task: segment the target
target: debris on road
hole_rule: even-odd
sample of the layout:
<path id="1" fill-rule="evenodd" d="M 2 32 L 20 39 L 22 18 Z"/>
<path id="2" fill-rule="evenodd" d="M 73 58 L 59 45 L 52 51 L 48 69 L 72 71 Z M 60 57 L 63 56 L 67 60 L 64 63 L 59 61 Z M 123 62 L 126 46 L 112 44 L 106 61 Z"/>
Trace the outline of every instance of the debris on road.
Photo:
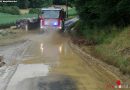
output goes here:
<path id="1" fill-rule="evenodd" d="M 6 64 L 3 60 L 3 56 L 0 56 L 0 67 L 4 66 Z"/>
<path id="2" fill-rule="evenodd" d="M 89 40 L 81 38 L 78 39 L 74 38 L 76 39 L 72 39 L 73 43 L 79 45 L 96 45 L 97 43 L 93 40 Z"/>
<path id="3" fill-rule="evenodd" d="M 6 90 L 6 88 L 11 78 L 15 72 L 17 66 L 15 65 L 13 66 L 4 66 L 0 68 L 0 90 Z"/>
<path id="4" fill-rule="evenodd" d="M 3 58 L 3 56 L 0 56 L 0 62 L 2 62 Z"/>
<path id="5" fill-rule="evenodd" d="M 5 62 L 0 62 L 0 67 L 4 66 L 5 64 Z"/>

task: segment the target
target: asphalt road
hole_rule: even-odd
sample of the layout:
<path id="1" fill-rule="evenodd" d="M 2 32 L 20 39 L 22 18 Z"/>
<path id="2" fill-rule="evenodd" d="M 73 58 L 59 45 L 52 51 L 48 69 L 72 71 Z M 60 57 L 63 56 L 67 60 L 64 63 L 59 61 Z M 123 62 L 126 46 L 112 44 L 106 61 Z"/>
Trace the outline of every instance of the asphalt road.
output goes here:
<path id="1" fill-rule="evenodd" d="M 56 30 L 50 29 L 43 33 L 39 32 L 31 32 L 26 35 L 23 39 L 24 39 L 24 41 L 10 45 L 0 47 L 0 54 L 4 55 L 5 62 L 7 63 L 7 66 L 0 68 L 0 90 L 120 90 L 118 89 L 113 89 L 115 88 L 117 79 L 122 81 L 121 75 L 119 78 L 119 75 L 115 74 L 110 70 L 106 68 L 107 66 L 105 63 L 103 68 L 99 63 L 93 63 L 95 62 L 99 62 L 95 60 L 89 55 L 84 56 L 81 52 L 80 49 L 75 49 L 77 48 L 76 46 L 71 44 L 70 37 L 67 35 L 60 33 Z M 74 19 L 67 21 L 65 26 L 66 28 L 71 25 L 79 19 L 75 18 Z M 128 89 L 120 89 L 123 90 L 130 90 Z"/>

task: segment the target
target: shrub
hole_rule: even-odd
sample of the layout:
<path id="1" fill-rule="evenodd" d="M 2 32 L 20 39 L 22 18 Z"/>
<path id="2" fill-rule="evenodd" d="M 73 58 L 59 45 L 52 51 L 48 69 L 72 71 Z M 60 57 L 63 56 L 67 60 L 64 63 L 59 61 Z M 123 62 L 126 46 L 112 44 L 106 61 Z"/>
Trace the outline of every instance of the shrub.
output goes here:
<path id="1" fill-rule="evenodd" d="M 0 25 L 0 29 L 9 28 L 11 28 L 9 27 L 15 25 L 15 23 L 11 22 L 13 23 L 3 24 Z"/>
<path id="2" fill-rule="evenodd" d="M 5 13 L 11 14 L 14 15 L 19 15 L 20 13 L 19 8 L 16 6 L 7 6 L 3 7 L 0 7 L 0 12 Z"/>
<path id="3" fill-rule="evenodd" d="M 76 16 L 77 14 L 75 7 L 71 8 L 68 12 L 69 16 Z"/>
<path id="4" fill-rule="evenodd" d="M 38 8 L 31 8 L 29 11 L 30 14 L 39 14 L 40 13 L 40 9 Z"/>

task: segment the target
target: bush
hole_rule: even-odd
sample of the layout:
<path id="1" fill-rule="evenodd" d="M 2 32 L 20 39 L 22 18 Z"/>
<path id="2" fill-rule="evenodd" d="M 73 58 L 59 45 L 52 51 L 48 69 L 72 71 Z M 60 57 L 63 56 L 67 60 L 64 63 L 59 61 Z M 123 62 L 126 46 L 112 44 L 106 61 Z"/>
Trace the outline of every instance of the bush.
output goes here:
<path id="1" fill-rule="evenodd" d="M 40 13 L 40 9 L 38 8 L 31 8 L 29 11 L 30 14 L 39 14 Z"/>
<path id="2" fill-rule="evenodd" d="M 68 12 L 69 16 L 76 16 L 77 14 L 75 7 L 71 8 Z"/>
<path id="3" fill-rule="evenodd" d="M 12 23 L 5 24 L 1 24 L 0 27 L 0 29 L 9 28 L 10 28 L 10 27 L 15 25 L 16 24 L 12 22 Z"/>
<path id="4" fill-rule="evenodd" d="M 19 8 L 15 6 L 7 6 L 3 7 L 0 7 L 0 12 L 5 13 L 11 14 L 14 15 L 19 15 L 20 13 Z"/>
<path id="5" fill-rule="evenodd" d="M 129 50 L 130 50 L 129 48 L 130 44 L 130 39 L 129 41 L 130 35 L 129 36 L 130 30 L 129 32 L 130 28 L 130 27 L 126 27 L 128 28 L 125 28 L 121 30 L 120 31 L 122 32 L 117 32 L 116 28 L 114 29 L 113 27 L 111 30 L 112 33 L 109 34 L 104 36 L 104 39 L 102 43 L 97 45 L 92 49 L 95 49 L 90 51 L 93 51 L 91 52 L 95 54 L 92 54 L 97 56 L 95 57 L 99 57 L 102 60 L 106 62 L 107 64 L 115 66 L 120 69 L 120 71 L 124 74 L 129 74 L 130 76 L 130 59 L 129 54 L 130 54 Z M 96 36 L 100 37 L 99 35 Z M 114 34 L 115 32 L 115 36 Z"/>
<path id="6" fill-rule="evenodd" d="M 113 25 L 111 26 L 115 25 L 119 27 L 121 27 L 122 25 L 122 27 L 126 26 L 130 24 L 130 9 L 129 4 L 130 6 L 130 0 L 76 0 L 76 8 L 80 17 L 83 21 L 86 21 L 88 27 L 89 25 L 96 26 L 103 26 L 101 27 L 111 25 Z"/>

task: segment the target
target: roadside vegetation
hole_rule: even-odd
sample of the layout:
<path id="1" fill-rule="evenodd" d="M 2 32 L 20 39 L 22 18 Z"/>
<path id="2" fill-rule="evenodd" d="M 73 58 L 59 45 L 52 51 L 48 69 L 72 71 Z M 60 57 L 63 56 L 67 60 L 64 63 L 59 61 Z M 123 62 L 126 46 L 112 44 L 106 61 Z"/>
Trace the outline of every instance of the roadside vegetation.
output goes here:
<path id="1" fill-rule="evenodd" d="M 29 10 L 29 14 L 40 14 L 40 10 L 42 9 L 39 8 L 30 8 Z"/>
<path id="2" fill-rule="evenodd" d="M 17 15 L 13 15 L 5 13 L 0 13 L 0 28 L 4 28 L 9 27 L 15 25 L 16 20 L 17 20 L 25 18 L 28 18 L 31 17 L 29 18 L 36 17 L 38 16 L 35 14 L 31 14 Z"/>
<path id="3" fill-rule="evenodd" d="M 0 3 L 0 6 L 4 6 L 2 7 L 9 6 L 16 6 L 20 8 L 21 9 L 35 8 L 47 7 L 48 6 L 52 5 L 53 0 L 17 0 L 17 3 Z"/>
<path id="4" fill-rule="evenodd" d="M 129 33 L 130 35 L 130 27 L 123 28 L 120 32 L 118 31 L 119 29 L 114 27 L 112 28 L 111 29 L 111 34 L 106 34 L 103 32 L 92 34 L 96 36 L 93 37 L 97 39 L 95 39 L 98 43 L 90 45 L 89 45 L 88 41 L 86 45 L 81 46 L 82 49 L 86 52 L 97 58 L 98 58 L 103 61 L 118 68 L 119 68 L 120 71 L 124 74 L 130 74 L 130 41 L 129 37 L 130 39 Z M 94 39 L 89 39 L 89 41 L 92 40 Z"/>
<path id="5" fill-rule="evenodd" d="M 119 34 L 114 35 L 114 37 L 109 36 L 102 44 L 98 45 L 95 46 L 95 50 L 93 51 L 96 51 L 92 54 L 94 54 L 98 57 L 99 57 L 104 61 L 111 65 L 113 65 L 117 67 L 125 74 L 130 74 L 130 34 L 129 36 L 130 32 L 130 27 L 126 27 L 128 28 L 125 28 L 121 31 L 123 32 L 117 33 Z"/>
<path id="6" fill-rule="evenodd" d="M 0 6 L 0 12 L 2 13 L 6 13 L 14 15 L 19 15 L 20 13 L 19 8 L 16 6 L 3 6 L 5 7 Z"/>
<path id="7" fill-rule="evenodd" d="M 30 14 L 18 15 L 14 15 L 2 13 L 0 13 L 0 25 L 3 24 L 13 23 L 18 19 L 24 18 L 35 17 L 38 15 L 34 14 Z"/>
<path id="8" fill-rule="evenodd" d="M 76 32 L 76 36 L 83 38 L 88 41 L 90 41 L 97 42 L 92 45 L 85 45 L 84 51 L 88 52 L 89 53 L 98 58 L 99 58 L 105 62 L 106 62 L 111 65 L 113 65 L 117 67 L 125 74 L 130 74 L 130 31 L 130 26 L 129 28 L 130 20 L 130 9 L 129 4 L 130 6 L 130 1 L 128 0 L 115 0 L 117 1 L 109 0 L 89 0 L 91 1 L 85 0 L 75 0 L 75 3 L 76 9 L 80 18 L 80 20 L 76 23 L 75 28 Z"/>
<path id="9" fill-rule="evenodd" d="M 73 17 L 77 16 L 77 12 L 75 7 L 73 7 L 68 10 L 68 14 L 69 18 L 73 18 Z"/>

